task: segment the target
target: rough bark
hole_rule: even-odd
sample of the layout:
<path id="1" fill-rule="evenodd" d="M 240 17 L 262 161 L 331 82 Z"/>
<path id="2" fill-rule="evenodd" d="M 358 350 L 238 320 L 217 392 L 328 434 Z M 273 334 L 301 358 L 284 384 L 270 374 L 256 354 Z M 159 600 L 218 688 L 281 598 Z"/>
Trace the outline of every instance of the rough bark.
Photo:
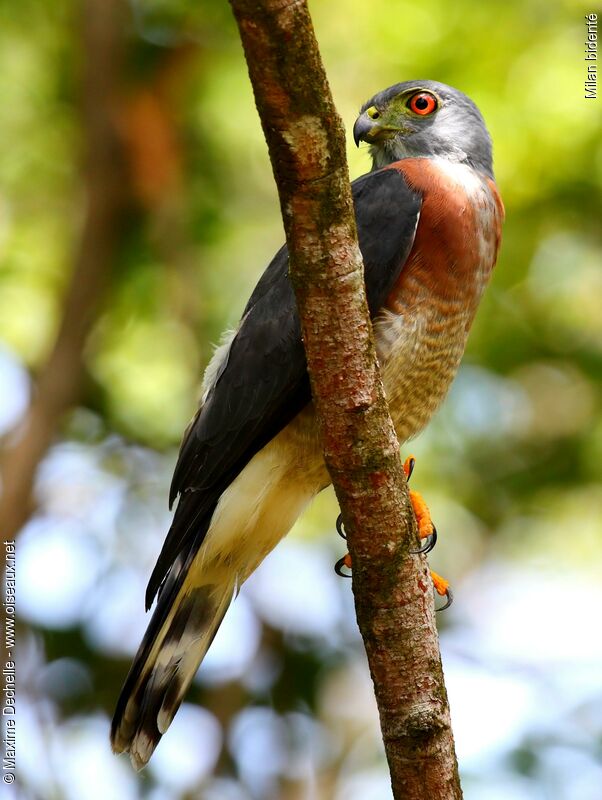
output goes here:
<path id="1" fill-rule="evenodd" d="M 424 557 L 409 553 L 417 546 L 415 525 L 399 455 L 399 446 L 384 397 L 365 296 L 361 254 L 358 248 L 347 168 L 342 123 L 335 110 L 305 0 L 230 0 L 239 29 L 278 188 L 290 258 L 290 270 L 300 313 L 314 401 L 322 433 L 324 456 L 343 514 L 353 566 L 353 587 L 357 617 L 372 675 L 395 798 L 441 800 L 462 797 L 435 625 L 431 582 Z"/>
<path id="2" fill-rule="evenodd" d="M 116 128 L 116 91 L 120 59 L 124 8 L 122 0 L 86 0 L 82 10 L 83 74 L 82 97 L 82 120 L 86 149 L 84 199 L 86 210 L 80 242 L 76 253 L 72 279 L 65 298 L 61 323 L 54 345 L 34 387 L 34 396 L 25 418 L 4 452 L 1 466 L 2 484 L 0 515 L 3 537 L 12 539 L 30 515 L 32 487 L 37 466 L 52 441 L 62 416 L 78 399 L 83 371 L 83 352 L 86 339 L 97 316 L 114 255 L 124 192 L 121 151 Z"/>

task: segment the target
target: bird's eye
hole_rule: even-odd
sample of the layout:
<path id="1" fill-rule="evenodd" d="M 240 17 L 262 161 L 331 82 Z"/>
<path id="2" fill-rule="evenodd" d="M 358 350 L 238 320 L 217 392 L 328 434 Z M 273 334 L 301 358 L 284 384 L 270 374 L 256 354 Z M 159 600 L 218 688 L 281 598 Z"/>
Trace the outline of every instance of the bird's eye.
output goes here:
<path id="1" fill-rule="evenodd" d="M 409 100 L 407 104 L 408 108 L 415 113 L 421 116 L 426 116 L 432 113 L 437 109 L 438 105 L 437 99 L 431 94 L 427 92 L 420 92 L 413 95 Z"/>
<path id="2" fill-rule="evenodd" d="M 370 119 L 375 120 L 379 118 L 380 117 L 380 113 L 376 107 L 372 106 L 373 107 L 368 108 L 366 112 L 366 113 Z"/>

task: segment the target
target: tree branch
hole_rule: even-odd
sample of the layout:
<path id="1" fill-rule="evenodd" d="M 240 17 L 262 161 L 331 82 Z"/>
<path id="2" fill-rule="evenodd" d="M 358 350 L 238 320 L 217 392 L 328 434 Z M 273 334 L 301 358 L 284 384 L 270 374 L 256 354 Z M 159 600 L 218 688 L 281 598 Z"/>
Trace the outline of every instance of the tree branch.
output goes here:
<path id="1" fill-rule="evenodd" d="M 415 522 L 400 461 L 398 443 L 383 392 L 364 290 L 362 257 L 357 243 L 342 124 L 335 110 L 305 0 L 230 0 L 239 29 L 278 188 L 290 258 L 290 270 L 299 308 L 315 407 L 322 435 L 324 456 L 343 514 L 353 566 L 353 586 L 357 617 L 372 675 L 395 799 L 446 800 L 462 797 L 434 619 L 432 586 L 424 557 L 409 554 L 416 545 Z"/>

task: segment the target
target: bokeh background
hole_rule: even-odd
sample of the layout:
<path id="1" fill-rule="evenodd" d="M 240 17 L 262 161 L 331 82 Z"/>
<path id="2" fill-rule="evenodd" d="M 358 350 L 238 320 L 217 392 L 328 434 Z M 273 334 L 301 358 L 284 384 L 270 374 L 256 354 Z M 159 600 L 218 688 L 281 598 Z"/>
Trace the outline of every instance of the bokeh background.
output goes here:
<path id="1" fill-rule="evenodd" d="M 387 800 L 390 792 L 368 672 L 354 617 L 350 588 L 331 568 L 345 548 L 333 529 L 337 510 L 332 492 L 324 493 L 241 592 L 169 733 L 142 775 L 109 752 L 108 725 L 114 701 L 145 626 L 144 587 L 168 526 L 167 489 L 181 434 L 194 410 L 203 369 L 223 329 L 236 323 L 252 286 L 283 238 L 276 193 L 236 31 L 226 0 L 63 0 L 51 3 L 24 0 L 0 5 L 0 421 L 4 458 L 3 534 L 18 527 L 18 798 L 154 800 Z M 441 536 L 430 564 L 452 580 L 457 602 L 437 620 L 466 800 L 598 800 L 602 797 L 602 423 L 599 412 L 602 369 L 602 100 L 584 100 L 585 13 L 595 10 L 573 0 L 478 3 L 332 0 L 312 3 L 315 26 L 337 105 L 349 132 L 360 104 L 377 90 L 410 77 L 432 77 L 460 87 L 480 105 L 494 138 L 497 179 L 508 210 L 502 255 L 474 327 L 464 363 L 446 405 L 411 449 L 418 459 L 413 484 L 427 496 Z M 369 169 L 368 153 L 348 143 L 352 178 Z"/>

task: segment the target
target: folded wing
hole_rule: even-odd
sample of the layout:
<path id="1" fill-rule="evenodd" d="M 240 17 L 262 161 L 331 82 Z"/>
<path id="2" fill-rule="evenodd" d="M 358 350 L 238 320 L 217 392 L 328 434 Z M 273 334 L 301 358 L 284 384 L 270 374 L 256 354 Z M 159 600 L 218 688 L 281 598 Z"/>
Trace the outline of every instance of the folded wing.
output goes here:
<path id="1" fill-rule="evenodd" d="M 277 253 L 258 283 L 246 307 L 238 329 L 220 365 L 202 406 L 184 438 L 171 486 L 170 501 L 179 498 L 176 513 L 148 585 L 146 602 L 149 607 L 175 561 L 181 564 L 201 546 L 219 497 L 255 454 L 297 415 L 311 399 L 306 363 L 296 302 L 288 274 L 288 252 L 286 246 Z M 364 261 L 366 290 L 371 317 L 378 313 L 404 265 L 412 246 L 422 199 L 407 186 L 398 170 L 384 169 L 364 176 L 352 184 L 359 241 Z"/>

